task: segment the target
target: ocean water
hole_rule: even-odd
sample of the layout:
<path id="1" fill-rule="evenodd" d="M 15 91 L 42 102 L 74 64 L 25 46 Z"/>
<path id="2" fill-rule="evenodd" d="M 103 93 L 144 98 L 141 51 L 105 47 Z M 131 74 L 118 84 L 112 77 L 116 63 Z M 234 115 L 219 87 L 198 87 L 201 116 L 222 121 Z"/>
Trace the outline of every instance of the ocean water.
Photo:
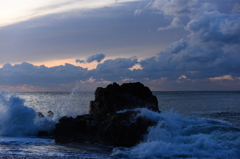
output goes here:
<path id="1" fill-rule="evenodd" d="M 202 158 L 216 159 L 235 158 L 240 158 L 240 92 L 179 92 L 152 92 L 157 96 L 161 113 L 152 112 L 146 109 L 138 109 L 141 111 L 140 116 L 148 118 L 157 122 L 156 126 L 150 127 L 142 142 L 131 148 L 106 146 L 95 144 L 86 143 L 82 144 L 75 144 L 57 145 L 52 137 L 44 138 L 37 137 L 37 132 L 41 130 L 47 130 L 51 134 L 57 121 L 64 116 L 70 116 L 74 117 L 78 115 L 87 114 L 89 107 L 89 102 L 94 99 L 94 92 L 78 92 L 74 90 L 70 93 L 51 92 L 11 93 L 0 91 L 0 158 L 102 158 L 117 159 L 121 158 L 132 159 L 140 159 L 185 158 L 189 159 Z M 45 117 L 41 118 L 36 114 L 40 111 Z M 53 112 L 54 116 L 48 116 L 49 109 Z"/>

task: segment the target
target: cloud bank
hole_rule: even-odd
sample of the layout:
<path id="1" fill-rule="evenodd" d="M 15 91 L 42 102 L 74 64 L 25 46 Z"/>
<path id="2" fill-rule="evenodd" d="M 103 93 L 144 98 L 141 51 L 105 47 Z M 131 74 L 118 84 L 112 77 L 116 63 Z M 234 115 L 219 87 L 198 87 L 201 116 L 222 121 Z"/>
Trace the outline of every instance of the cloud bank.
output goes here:
<path id="1" fill-rule="evenodd" d="M 5 64 L 0 70 L 0 86 L 7 89 L 14 86 L 17 87 L 27 85 L 38 88 L 50 88 L 57 91 L 56 87 L 62 90 L 69 90 L 76 81 L 81 82 L 81 88 L 95 90 L 91 86 L 97 86 L 105 85 L 111 82 L 128 82 L 139 81 L 149 86 L 154 90 L 240 90 L 240 15 L 238 11 L 239 3 L 233 3 L 227 12 L 222 5 L 228 3 L 228 1 L 223 0 L 223 4 L 216 3 L 219 1 L 212 0 L 211 3 L 207 1 L 189 0 L 156 0 L 134 13 L 136 18 L 141 15 L 150 10 L 154 13 L 162 16 L 169 21 L 169 24 L 155 28 L 160 33 L 164 34 L 165 31 L 179 29 L 184 29 L 188 34 L 176 40 L 153 56 L 145 59 L 135 57 L 133 58 L 113 58 L 104 61 L 105 57 L 104 53 L 95 54 L 86 58 L 86 60 L 76 60 L 77 63 L 90 63 L 94 61 L 98 62 L 96 69 L 88 70 L 81 67 L 68 64 L 54 67 L 36 66 L 25 62 L 17 65 Z M 141 66 L 137 69 L 134 69 L 136 66 Z"/>

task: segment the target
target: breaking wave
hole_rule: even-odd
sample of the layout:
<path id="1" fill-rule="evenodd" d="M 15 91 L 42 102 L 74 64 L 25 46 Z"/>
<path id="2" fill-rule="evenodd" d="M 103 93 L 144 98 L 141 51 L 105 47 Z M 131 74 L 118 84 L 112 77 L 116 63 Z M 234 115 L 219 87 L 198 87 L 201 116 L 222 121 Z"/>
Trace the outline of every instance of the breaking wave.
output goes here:
<path id="1" fill-rule="evenodd" d="M 56 122 L 52 119 L 48 117 L 42 118 L 38 116 L 36 111 L 32 108 L 28 107 L 24 105 L 25 100 L 20 98 L 15 95 L 11 95 L 6 92 L 1 91 L 3 92 L 0 92 L 0 118 L 1 116 L 0 125 L 0 135 L 3 136 L 36 136 L 38 132 L 38 131 L 42 130 L 51 132 L 53 129 Z"/>
<path id="2" fill-rule="evenodd" d="M 114 151 L 113 156 L 117 157 L 130 158 L 152 159 L 163 158 L 238 158 L 240 155 L 240 129 L 232 125 L 222 121 L 197 117 L 193 116 L 188 117 L 184 117 L 179 114 L 172 111 L 167 112 L 159 113 L 154 112 L 147 109 L 137 109 L 141 111 L 140 115 L 144 117 L 152 120 L 157 122 L 157 125 L 149 128 L 149 132 L 146 135 L 144 141 L 132 148 L 115 148 Z"/>
<path id="3" fill-rule="evenodd" d="M 137 108 L 140 112 L 139 116 L 147 118 L 156 122 L 155 126 L 149 128 L 148 132 L 145 136 L 143 141 L 134 147 L 130 148 L 124 148 L 122 147 L 114 148 L 110 158 L 124 158 L 135 159 L 139 158 L 143 159 L 172 158 L 238 158 L 240 155 L 240 128 L 223 121 L 197 117 L 195 116 L 185 117 L 173 111 L 158 113 L 142 108 Z M 46 117 L 42 118 L 38 116 L 36 111 L 32 108 L 26 106 L 23 99 L 15 95 L 12 95 L 6 92 L 0 92 L 0 136 L 36 136 L 39 130 L 43 130 L 51 132 L 53 130 L 56 123 L 61 115 L 67 115 L 66 113 L 71 113 L 71 108 L 65 110 L 64 108 L 60 109 L 61 112 L 54 112 L 55 116 L 53 117 Z M 119 111 L 118 113 L 125 112 L 123 111 Z"/>

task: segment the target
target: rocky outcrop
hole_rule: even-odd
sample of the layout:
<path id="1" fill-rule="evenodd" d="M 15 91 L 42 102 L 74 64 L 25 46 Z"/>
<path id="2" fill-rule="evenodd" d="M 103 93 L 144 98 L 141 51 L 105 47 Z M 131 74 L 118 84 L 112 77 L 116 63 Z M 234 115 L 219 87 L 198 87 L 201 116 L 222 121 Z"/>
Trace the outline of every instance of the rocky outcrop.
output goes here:
<path id="1" fill-rule="evenodd" d="M 90 142 L 114 146 L 121 146 L 130 147 L 135 145 L 139 143 L 143 138 L 144 134 L 146 134 L 149 126 L 156 124 L 152 121 L 137 115 L 139 111 L 133 109 L 138 108 L 146 108 L 154 111 L 159 112 L 157 98 L 153 95 L 149 88 L 138 82 L 136 83 L 129 83 L 121 85 L 121 86 L 115 83 L 109 85 L 105 88 L 100 87 L 96 89 L 95 94 L 95 100 L 90 102 L 90 107 L 89 114 L 78 116 L 76 118 L 68 117 L 64 117 L 59 120 L 55 127 L 55 141 L 60 144 L 73 142 L 77 143 L 86 142 Z M 121 111 L 127 109 L 130 111 Z"/>
<path id="2" fill-rule="evenodd" d="M 149 88 L 145 86 L 139 82 L 135 83 L 128 83 L 122 84 L 120 87 L 118 84 L 114 83 L 110 85 L 109 85 L 105 88 L 100 88 L 102 87 L 97 88 L 95 92 L 95 100 L 90 102 L 90 109 L 89 113 L 92 114 L 107 114 L 116 113 L 116 111 L 124 110 L 126 109 L 143 108 L 147 108 L 154 111 L 159 111 L 158 104 L 158 102 L 156 96 L 153 96 L 152 93 Z"/>

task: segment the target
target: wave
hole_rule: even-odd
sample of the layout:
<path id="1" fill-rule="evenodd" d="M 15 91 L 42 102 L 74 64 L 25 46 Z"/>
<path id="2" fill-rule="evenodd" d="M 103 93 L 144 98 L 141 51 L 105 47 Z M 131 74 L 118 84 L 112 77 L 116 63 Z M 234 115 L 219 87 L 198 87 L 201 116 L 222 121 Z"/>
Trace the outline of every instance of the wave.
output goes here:
<path id="1" fill-rule="evenodd" d="M 24 105 L 25 100 L 20 98 L 15 95 L 11 95 L 6 92 L 2 91 L 1 93 L 0 91 L 0 118 L 1 116 L 0 125 L 0 135 L 3 136 L 36 136 L 38 132 L 38 131 L 42 130 L 51 132 L 53 129 L 56 122 L 57 121 L 47 117 L 45 118 L 41 118 L 38 116 L 36 111 L 32 108 L 28 107 Z"/>
<path id="2" fill-rule="evenodd" d="M 150 159 L 161 158 L 238 158 L 240 155 L 240 129 L 226 122 L 211 119 L 201 118 L 193 116 L 188 117 L 184 117 L 179 114 L 172 111 L 160 113 L 158 113 L 145 109 L 137 109 L 141 111 L 140 115 L 144 117 L 152 120 L 157 122 L 157 125 L 149 128 L 149 132 L 146 135 L 144 141 L 132 148 L 115 148 L 114 151 L 113 156 L 117 157 L 130 158 L 139 158 L 143 159 L 146 158 Z"/>
<path id="3" fill-rule="evenodd" d="M 143 159 L 146 158 L 150 159 L 161 158 L 238 158 L 240 155 L 240 128 L 223 121 L 197 117 L 195 116 L 185 117 L 173 111 L 158 113 L 143 108 L 139 108 L 136 110 L 140 111 L 139 116 L 147 118 L 156 122 L 156 126 L 150 127 L 147 134 L 145 136 L 143 141 L 134 147 L 130 148 L 114 148 L 111 158 L 128 158 L 132 159 L 139 158 Z M 64 112 L 54 112 L 55 116 L 53 118 L 49 117 L 40 118 L 34 109 L 24 105 L 25 100 L 15 95 L 11 95 L 5 92 L 0 92 L 0 136 L 36 136 L 39 130 L 43 130 L 51 132 L 53 129 L 60 116 L 57 115 L 64 115 L 68 112 L 72 113 L 63 109 L 59 110 Z M 120 113 L 129 110 L 127 110 L 117 112 Z"/>

